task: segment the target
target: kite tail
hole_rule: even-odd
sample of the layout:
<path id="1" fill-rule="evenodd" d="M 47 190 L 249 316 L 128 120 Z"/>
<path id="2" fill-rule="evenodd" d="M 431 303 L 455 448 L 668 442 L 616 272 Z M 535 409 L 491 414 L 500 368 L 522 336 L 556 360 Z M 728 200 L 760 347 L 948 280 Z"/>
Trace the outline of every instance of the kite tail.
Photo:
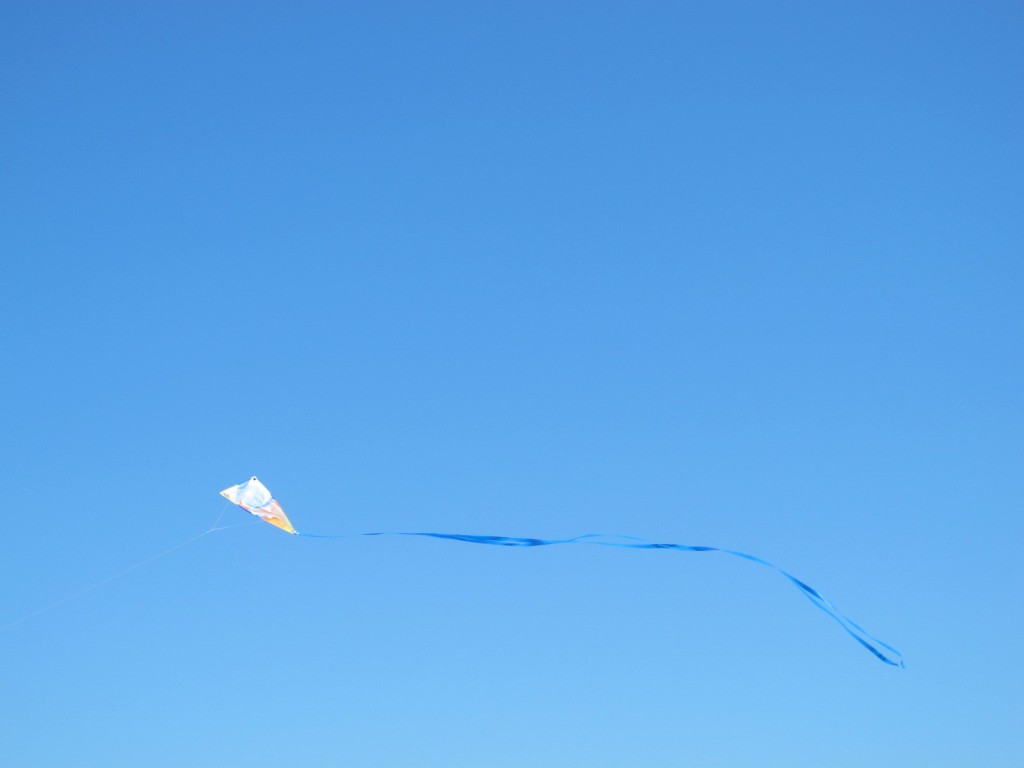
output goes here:
<path id="1" fill-rule="evenodd" d="M 764 559 L 742 552 L 710 546 L 699 546 L 670 543 L 655 543 L 628 536 L 608 536 L 600 534 L 589 534 L 563 539 L 548 539 L 427 532 L 374 532 L 354 535 L 371 536 L 412 536 L 442 539 L 478 544 L 508 547 L 531 547 L 567 544 L 584 544 L 634 549 L 664 549 L 688 552 L 718 552 L 747 560 L 774 570 L 783 576 L 805 597 L 816 607 L 834 620 L 857 642 L 882 662 L 900 668 L 905 668 L 902 653 L 892 646 L 873 636 L 844 614 L 832 603 L 811 586 Z M 300 536 L 319 538 L 343 538 L 347 536 L 324 536 L 300 533 Z"/>

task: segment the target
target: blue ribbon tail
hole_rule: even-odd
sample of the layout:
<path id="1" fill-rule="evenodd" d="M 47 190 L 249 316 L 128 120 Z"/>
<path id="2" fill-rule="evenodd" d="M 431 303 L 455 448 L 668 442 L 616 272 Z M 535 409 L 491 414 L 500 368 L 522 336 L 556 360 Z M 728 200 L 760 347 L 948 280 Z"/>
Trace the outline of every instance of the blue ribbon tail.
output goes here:
<path id="1" fill-rule="evenodd" d="M 766 560 L 743 552 L 715 547 L 649 542 L 635 537 L 618 535 L 590 534 L 564 539 L 549 539 L 428 532 L 374 532 L 355 535 L 370 536 L 409 536 L 433 538 L 485 545 L 509 547 L 532 547 L 568 544 L 583 544 L 634 549 L 666 549 L 687 552 L 718 552 L 752 562 L 774 570 L 784 577 L 817 608 L 834 620 L 857 642 L 883 663 L 903 669 L 905 665 L 902 653 L 892 646 L 873 636 L 844 614 L 814 588 Z M 317 538 L 342 538 L 345 536 L 319 536 L 312 534 L 298 534 L 302 536 Z M 879 646 L 890 653 L 883 652 Z"/>

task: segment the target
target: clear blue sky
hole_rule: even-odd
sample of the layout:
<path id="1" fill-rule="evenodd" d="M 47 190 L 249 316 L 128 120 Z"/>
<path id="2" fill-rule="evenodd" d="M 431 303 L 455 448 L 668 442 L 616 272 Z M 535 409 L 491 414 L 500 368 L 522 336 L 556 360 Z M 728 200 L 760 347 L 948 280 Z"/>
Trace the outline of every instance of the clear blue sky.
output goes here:
<path id="1" fill-rule="evenodd" d="M 1024 764 L 1020 598 L 1024 436 L 1024 6 L 1017 2 L 388 3 L 11 2 L 0 13 L 0 464 L 5 508 L 0 625 L 15 620 L 209 528 L 224 509 L 218 490 L 258 474 L 304 531 L 428 530 L 541 537 L 603 532 L 753 551 L 806 580 L 907 657 L 905 672 L 881 665 L 770 570 L 720 556 L 578 547 L 512 550 L 417 539 L 300 540 L 262 524 L 218 532 L 0 633 L 0 762 L 13 768 L 397 767 L 422 768 L 1017 766 Z M 230 508 L 224 525 L 248 519 Z"/>

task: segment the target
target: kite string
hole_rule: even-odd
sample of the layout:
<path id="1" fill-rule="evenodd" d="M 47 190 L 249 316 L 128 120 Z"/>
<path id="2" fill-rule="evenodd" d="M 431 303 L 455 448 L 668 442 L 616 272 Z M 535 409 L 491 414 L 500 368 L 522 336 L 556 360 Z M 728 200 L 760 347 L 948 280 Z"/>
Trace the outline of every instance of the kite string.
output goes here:
<path id="1" fill-rule="evenodd" d="M 61 598 L 17 619 L 0 626 L 0 634 L 23 622 L 47 612 L 65 603 L 80 597 L 129 573 L 164 557 L 178 549 L 187 545 L 209 534 L 211 530 L 207 530 L 174 545 L 158 553 L 148 557 L 114 574 L 93 583 L 78 591 Z"/>
<path id="2" fill-rule="evenodd" d="M 230 502 L 226 502 L 221 508 L 217 518 L 212 526 L 208 529 L 207 533 L 219 530 L 218 526 L 225 513 L 230 506 L 232 506 Z"/>
<path id="3" fill-rule="evenodd" d="M 213 526 L 199 534 L 193 536 L 144 559 L 112 575 L 106 577 L 23 616 L 0 626 L 0 634 L 30 619 L 47 612 L 63 604 L 82 596 L 131 572 L 156 561 L 187 545 L 216 531 L 257 524 L 259 520 L 228 526 L 218 526 L 226 511 L 231 506 L 229 502 L 221 511 Z"/>
<path id="4" fill-rule="evenodd" d="M 229 530 L 244 527 L 248 527 L 256 525 L 260 525 L 263 521 L 259 520 L 250 521 L 226 526 L 221 526 L 209 529 L 206 533 L 211 533 L 219 531 Z"/>

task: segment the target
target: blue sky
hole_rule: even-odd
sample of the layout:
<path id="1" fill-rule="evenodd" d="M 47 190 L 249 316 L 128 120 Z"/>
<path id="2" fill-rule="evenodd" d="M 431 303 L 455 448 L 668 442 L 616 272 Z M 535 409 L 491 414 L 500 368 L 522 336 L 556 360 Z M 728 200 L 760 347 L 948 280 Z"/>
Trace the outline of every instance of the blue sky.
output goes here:
<path id="1" fill-rule="evenodd" d="M 1 632 L 0 759 L 18 768 L 233 766 L 588 766 L 1018 766 L 1024 761 L 1020 605 L 1024 422 L 1024 149 L 1024 10 L 1017 2 L 939 3 L 90 3 L 8 2 L 0 15 L 0 361 L 0 468 L 7 510 L 0 625 L 7 625 L 211 527 L 246 522 L 216 491 L 259 474 L 302 530 L 329 534 L 404 529 L 550 537 L 600 532 L 752 551 L 803 578 L 907 657 L 905 672 L 881 665 L 770 570 L 720 556 L 580 547 L 511 550 L 418 539 L 297 540 L 263 524 L 216 532 Z"/>

